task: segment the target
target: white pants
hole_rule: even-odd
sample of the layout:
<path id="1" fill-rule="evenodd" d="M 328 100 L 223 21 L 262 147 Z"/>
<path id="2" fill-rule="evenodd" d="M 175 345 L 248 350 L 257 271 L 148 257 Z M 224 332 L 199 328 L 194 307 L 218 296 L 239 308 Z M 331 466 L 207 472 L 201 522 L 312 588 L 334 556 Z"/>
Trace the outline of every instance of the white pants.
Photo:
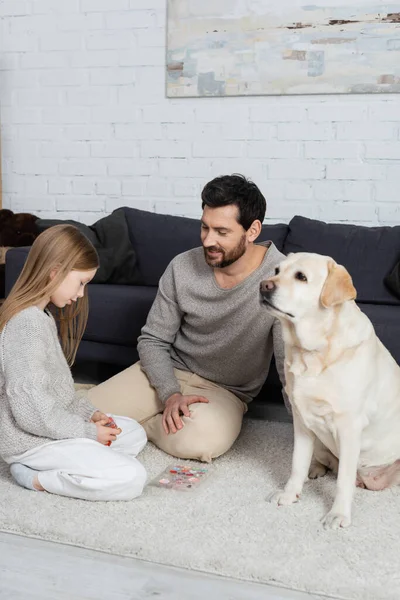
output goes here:
<path id="1" fill-rule="evenodd" d="M 123 430 L 110 447 L 103 445 L 96 441 L 84 438 L 70 439 L 50 442 L 8 459 L 8 463 L 20 463 L 38 471 L 38 479 L 43 488 L 50 493 L 87 500 L 100 501 L 131 500 L 141 494 L 147 478 L 145 468 L 135 457 L 144 447 L 147 441 L 147 436 L 142 426 L 132 419 L 125 417 L 113 416 L 114 422 Z"/>

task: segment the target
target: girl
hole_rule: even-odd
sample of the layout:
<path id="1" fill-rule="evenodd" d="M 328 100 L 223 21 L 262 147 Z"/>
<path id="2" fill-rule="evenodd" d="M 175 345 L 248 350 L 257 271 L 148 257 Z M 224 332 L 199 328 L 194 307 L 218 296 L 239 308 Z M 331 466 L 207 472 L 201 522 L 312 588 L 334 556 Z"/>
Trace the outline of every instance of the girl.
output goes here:
<path id="1" fill-rule="evenodd" d="M 98 256 L 93 246 L 78 229 L 70 225 L 58 225 L 44 231 L 34 242 L 22 272 L 0 311 L 0 455 L 10 466 L 11 474 L 18 484 L 32 490 L 43 491 L 88 500 L 130 500 L 140 495 L 146 480 L 145 468 L 135 458 L 147 442 L 144 430 L 136 421 L 123 417 L 115 417 L 117 429 L 106 425 L 113 420 L 92 406 L 88 400 L 76 394 L 69 366 L 73 362 L 87 322 L 88 304 L 84 289 L 94 276 L 98 267 Z M 55 319 L 48 309 L 49 304 L 59 321 L 60 343 Z M 107 446 L 112 442 L 112 449 Z"/>

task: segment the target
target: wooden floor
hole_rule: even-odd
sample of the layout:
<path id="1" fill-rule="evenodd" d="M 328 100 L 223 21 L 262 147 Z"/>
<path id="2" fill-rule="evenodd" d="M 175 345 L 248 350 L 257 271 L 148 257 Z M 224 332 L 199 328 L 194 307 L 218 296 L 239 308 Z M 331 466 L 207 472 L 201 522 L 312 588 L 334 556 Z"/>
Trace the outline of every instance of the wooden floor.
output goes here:
<path id="1" fill-rule="evenodd" d="M 160 600 L 317 600 L 323 600 L 319 596 L 293 592 L 278 588 L 259 584 L 241 582 L 127 558 L 120 557 L 74 547 L 17 536 L 0 532 L 0 600 L 143 600 L 153 598 Z"/>

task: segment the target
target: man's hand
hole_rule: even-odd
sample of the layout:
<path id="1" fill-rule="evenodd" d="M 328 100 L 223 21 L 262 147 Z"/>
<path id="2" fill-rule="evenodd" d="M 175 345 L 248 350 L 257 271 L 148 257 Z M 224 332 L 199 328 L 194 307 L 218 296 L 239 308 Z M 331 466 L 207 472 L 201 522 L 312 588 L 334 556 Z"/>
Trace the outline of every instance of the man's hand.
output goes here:
<path id="1" fill-rule="evenodd" d="M 162 420 L 163 427 L 167 435 L 170 433 L 175 433 L 183 427 L 183 423 L 181 419 L 181 414 L 187 417 L 190 417 L 189 405 L 195 403 L 209 403 L 208 399 L 202 396 L 194 395 L 183 395 L 180 393 L 176 393 L 169 397 L 166 402 Z"/>
<path id="2" fill-rule="evenodd" d="M 101 420 L 105 420 L 108 422 L 110 421 L 109 417 L 105 414 L 98 410 L 96 411 L 95 411 L 90 420 L 92 421 L 90 422 L 96 423 Z"/>

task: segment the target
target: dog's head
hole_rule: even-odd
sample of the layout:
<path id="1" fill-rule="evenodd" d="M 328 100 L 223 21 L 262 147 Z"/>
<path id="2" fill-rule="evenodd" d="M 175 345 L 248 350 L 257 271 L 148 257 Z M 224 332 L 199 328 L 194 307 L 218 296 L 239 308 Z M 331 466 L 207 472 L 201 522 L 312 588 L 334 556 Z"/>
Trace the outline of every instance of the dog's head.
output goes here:
<path id="1" fill-rule="evenodd" d="M 278 318 L 295 322 L 307 316 L 314 316 L 317 311 L 323 311 L 331 307 L 340 305 L 356 298 L 356 292 L 351 277 L 345 268 L 337 264 L 331 257 L 308 253 L 289 254 L 289 255 L 277 268 L 273 277 L 261 282 L 260 291 L 267 306 Z"/>

